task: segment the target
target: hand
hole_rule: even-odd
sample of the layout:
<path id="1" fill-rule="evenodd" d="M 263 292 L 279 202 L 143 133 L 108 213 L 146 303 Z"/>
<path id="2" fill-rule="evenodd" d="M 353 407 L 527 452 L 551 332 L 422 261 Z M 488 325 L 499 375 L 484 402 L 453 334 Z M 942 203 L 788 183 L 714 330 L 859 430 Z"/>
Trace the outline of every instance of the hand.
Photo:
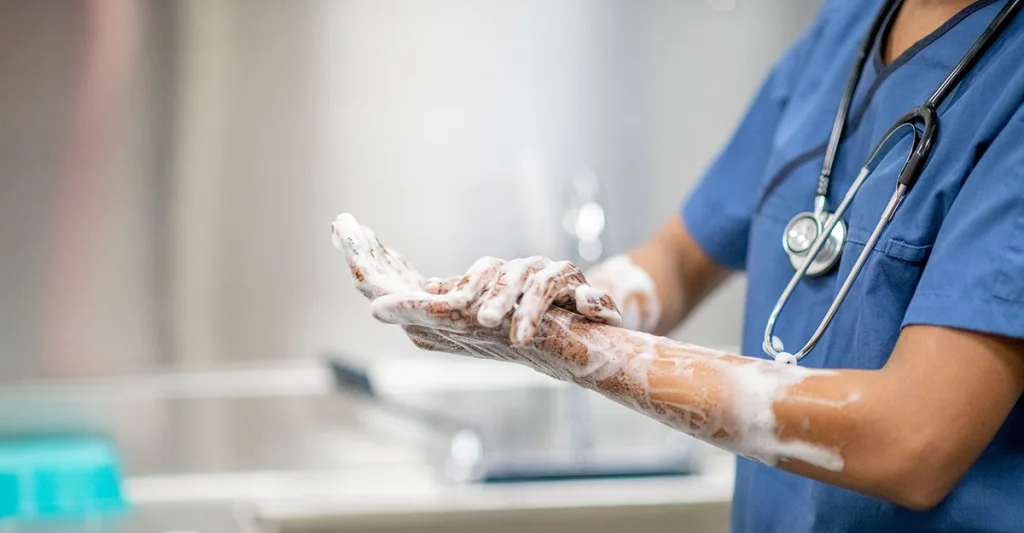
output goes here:
<path id="1" fill-rule="evenodd" d="M 621 326 L 621 317 L 610 295 L 588 284 L 582 271 L 570 262 L 556 262 L 540 257 L 505 261 L 487 256 L 477 261 L 464 276 L 444 280 L 430 279 L 424 286 L 425 292 L 445 296 L 436 301 L 471 314 L 475 324 L 483 328 L 500 329 L 509 319 L 510 339 L 513 344 L 526 344 L 533 338 L 544 315 L 555 306 L 578 314 L 592 321 L 617 326 Z M 377 312 L 385 312 L 381 305 Z"/>
<path id="2" fill-rule="evenodd" d="M 345 252 L 346 258 L 355 287 L 367 298 L 372 301 L 381 296 L 389 294 L 396 294 L 421 291 L 424 283 L 424 277 L 417 271 L 398 253 L 382 245 L 371 229 L 360 225 L 352 215 L 345 213 L 338 216 L 332 225 L 332 239 L 335 246 Z"/>
<path id="3" fill-rule="evenodd" d="M 551 377 L 596 390 L 625 405 L 692 432 L 707 418 L 689 412 L 686 406 L 652 403 L 648 382 L 649 371 L 691 371 L 692 367 L 677 357 L 663 361 L 655 361 L 666 348 L 661 338 L 598 323 L 608 317 L 614 321 L 615 306 L 604 293 L 589 288 L 578 269 L 568 264 L 535 259 L 506 262 L 491 258 L 480 259 L 463 277 L 426 280 L 395 252 L 382 246 L 370 230 L 359 225 L 350 215 L 341 215 L 333 225 L 335 244 L 345 252 L 355 285 L 371 302 L 371 309 L 377 320 L 401 326 L 418 348 L 522 364 Z M 516 328 L 530 328 L 530 335 L 519 343 L 511 342 Z M 552 304 L 574 308 L 582 313 L 572 312 Z M 519 306 L 512 311 L 514 302 L 521 297 Z"/>
<path id="4" fill-rule="evenodd" d="M 345 253 L 354 286 L 371 302 L 388 295 L 403 294 L 407 295 L 424 294 L 422 287 L 425 282 L 423 276 L 406 261 L 400 254 L 382 245 L 371 229 L 360 225 L 352 215 L 340 214 L 332 225 L 332 238 L 335 246 Z M 418 326 L 403 326 L 403 329 L 417 347 L 432 351 L 442 351 L 450 353 L 464 353 L 462 347 L 452 343 L 436 332 Z"/>
<path id="5" fill-rule="evenodd" d="M 520 279 L 514 286 L 525 287 L 528 280 L 507 273 L 521 268 L 539 274 L 542 261 L 505 262 L 490 258 L 479 260 L 465 275 L 454 278 L 426 280 L 397 253 L 381 245 L 371 230 L 360 225 L 351 215 L 343 214 L 332 225 L 334 244 L 344 251 L 356 288 L 370 300 L 373 315 L 382 321 L 401 325 L 416 346 L 425 349 L 525 364 L 556 378 L 569 380 L 591 375 L 606 364 L 604 359 L 592 357 L 593 349 L 609 350 L 627 344 L 605 332 L 598 335 L 592 328 L 597 322 L 556 307 L 546 313 L 538 325 L 528 321 L 534 328 L 533 343 L 514 345 L 510 342 L 513 313 L 505 312 L 498 326 L 480 324 L 479 318 L 489 300 L 470 296 L 483 294 L 487 289 L 507 286 L 508 282 L 495 283 L 499 277 L 503 280 Z M 599 320 L 615 308 L 603 297 L 586 298 L 588 290 L 579 281 L 583 276 L 563 267 L 552 269 L 532 287 L 547 287 L 530 298 L 540 302 L 548 301 L 548 295 L 541 298 L 535 295 L 573 294 L 572 298 L 551 299 L 584 310 Z M 494 308 L 490 306 L 483 316 L 493 319 Z M 583 294 L 584 306 L 577 303 L 576 294 Z M 513 303 L 520 292 L 512 292 Z M 569 274 L 564 276 L 553 275 L 560 272 Z M 502 299 L 509 295 L 501 290 Z"/>

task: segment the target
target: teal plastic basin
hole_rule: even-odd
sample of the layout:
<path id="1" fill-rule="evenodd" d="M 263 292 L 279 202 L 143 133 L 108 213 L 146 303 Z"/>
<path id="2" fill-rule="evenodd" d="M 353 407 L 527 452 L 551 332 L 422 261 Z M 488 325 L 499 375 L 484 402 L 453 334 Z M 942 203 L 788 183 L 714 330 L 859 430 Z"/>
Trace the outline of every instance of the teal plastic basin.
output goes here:
<path id="1" fill-rule="evenodd" d="M 36 521 L 92 519 L 123 514 L 129 507 L 123 496 L 121 488 L 121 470 L 116 450 L 110 441 L 96 437 L 43 437 L 0 440 L 0 520 Z"/>

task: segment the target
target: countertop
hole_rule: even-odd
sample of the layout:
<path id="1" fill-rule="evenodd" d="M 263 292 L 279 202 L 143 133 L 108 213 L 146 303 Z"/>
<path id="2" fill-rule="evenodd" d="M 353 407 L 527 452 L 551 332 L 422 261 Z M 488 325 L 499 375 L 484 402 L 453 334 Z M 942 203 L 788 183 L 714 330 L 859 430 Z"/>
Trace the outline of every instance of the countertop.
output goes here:
<path id="1" fill-rule="evenodd" d="M 440 475 L 415 438 L 407 438 L 404 427 L 390 431 L 349 397 L 338 395 L 322 361 L 306 361 L 273 368 L 237 368 L 207 372 L 190 372 L 73 383 L 22 384 L 0 390 L 0 417 L 7 427 L 67 427 L 71 420 L 85 428 L 101 428 L 115 440 L 124 460 L 127 497 L 141 509 L 156 511 L 190 506 L 196 510 L 217 509 L 221 516 L 237 515 L 242 508 L 265 524 L 331 517 L 365 521 L 378 517 L 472 513 L 526 513 L 556 509 L 657 508 L 702 505 L 728 506 L 732 490 L 732 459 L 727 453 L 711 452 L 701 473 L 686 476 L 497 484 L 452 483 Z"/>

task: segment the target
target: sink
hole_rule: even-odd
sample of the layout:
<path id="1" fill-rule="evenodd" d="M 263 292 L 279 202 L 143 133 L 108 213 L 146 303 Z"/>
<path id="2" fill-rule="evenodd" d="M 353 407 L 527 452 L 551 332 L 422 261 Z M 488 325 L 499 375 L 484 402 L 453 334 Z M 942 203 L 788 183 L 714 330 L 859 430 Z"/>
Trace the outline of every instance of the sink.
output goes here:
<path id="1" fill-rule="evenodd" d="M 531 371 L 519 381 L 508 379 L 527 368 L 504 364 L 493 364 L 469 358 L 451 358 L 425 361 L 424 357 L 366 368 L 337 354 L 330 361 L 340 390 L 358 393 L 364 406 L 391 414 L 421 428 L 426 437 L 421 444 L 439 471 L 450 481 L 496 483 L 614 477 L 671 476 L 694 474 L 701 469 L 703 447 L 696 439 L 631 410 L 596 393 L 549 379 Z M 390 387 L 386 384 L 410 375 L 418 377 L 418 383 Z M 504 382 L 480 386 L 498 378 Z M 367 418 L 367 427 L 375 425 Z"/>

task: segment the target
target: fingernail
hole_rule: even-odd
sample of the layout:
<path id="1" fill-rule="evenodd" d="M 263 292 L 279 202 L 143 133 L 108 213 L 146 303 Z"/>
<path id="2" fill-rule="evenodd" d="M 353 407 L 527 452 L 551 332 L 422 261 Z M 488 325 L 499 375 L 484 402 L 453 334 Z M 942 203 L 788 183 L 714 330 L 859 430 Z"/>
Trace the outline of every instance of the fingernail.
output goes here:
<path id="1" fill-rule="evenodd" d="M 621 327 L 622 323 L 622 318 L 620 313 L 602 307 L 598 312 L 597 317 L 606 324 L 617 327 Z"/>

